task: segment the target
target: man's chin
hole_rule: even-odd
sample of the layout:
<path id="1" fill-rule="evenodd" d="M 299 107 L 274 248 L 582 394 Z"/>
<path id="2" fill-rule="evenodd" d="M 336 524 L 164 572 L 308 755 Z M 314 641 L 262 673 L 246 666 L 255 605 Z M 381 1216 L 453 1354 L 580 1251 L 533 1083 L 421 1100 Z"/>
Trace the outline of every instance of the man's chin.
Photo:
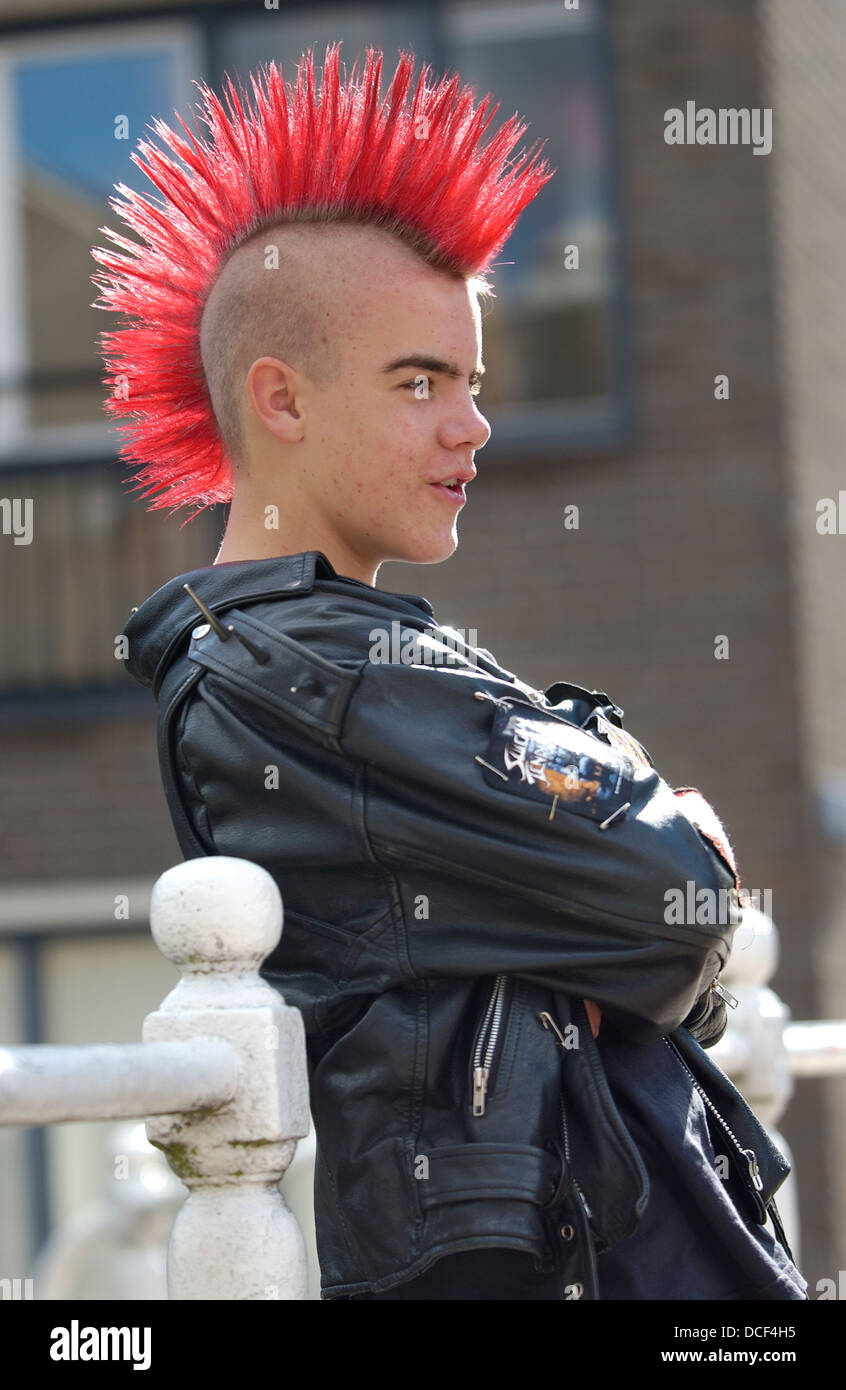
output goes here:
<path id="1" fill-rule="evenodd" d="M 436 564 L 444 561 L 453 555 L 458 545 L 457 535 L 453 534 L 451 536 L 435 538 L 425 541 L 419 540 L 406 548 L 406 553 L 396 557 L 407 563 L 422 564 Z"/>

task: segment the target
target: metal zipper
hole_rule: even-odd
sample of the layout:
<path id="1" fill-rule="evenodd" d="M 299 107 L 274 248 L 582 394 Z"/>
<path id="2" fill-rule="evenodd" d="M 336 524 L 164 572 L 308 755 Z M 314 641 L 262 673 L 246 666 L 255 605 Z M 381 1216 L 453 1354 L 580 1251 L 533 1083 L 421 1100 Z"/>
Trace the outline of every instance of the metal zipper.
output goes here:
<path id="1" fill-rule="evenodd" d="M 507 982 L 506 975 L 498 975 L 495 980 L 475 1045 L 472 1061 L 472 1103 L 474 1116 L 484 1115 L 491 1068 L 501 1028 Z"/>
<path id="2" fill-rule="evenodd" d="M 560 1096 L 560 1127 L 566 1165 L 571 1174 L 572 1186 L 588 1218 L 592 1216 L 590 1207 L 572 1171 L 568 1126 L 563 1096 Z M 565 1042 L 554 1020 L 550 1014 L 543 1011 L 538 1016 L 545 1029 L 553 1031 L 562 1049 L 566 1050 Z"/>
<path id="3" fill-rule="evenodd" d="M 738 999 L 723 985 L 719 982 L 719 977 L 716 977 L 709 988 L 715 993 L 729 1006 L 734 1009 L 738 1007 Z"/>
<path id="4" fill-rule="evenodd" d="M 663 1039 L 687 1074 L 704 1101 L 732 1142 L 736 1150 L 743 1158 L 752 1186 L 756 1193 L 763 1191 L 763 1185 L 755 1152 L 751 1149 L 744 1149 L 732 1130 L 695 1077 L 672 1041 L 665 1035 Z"/>

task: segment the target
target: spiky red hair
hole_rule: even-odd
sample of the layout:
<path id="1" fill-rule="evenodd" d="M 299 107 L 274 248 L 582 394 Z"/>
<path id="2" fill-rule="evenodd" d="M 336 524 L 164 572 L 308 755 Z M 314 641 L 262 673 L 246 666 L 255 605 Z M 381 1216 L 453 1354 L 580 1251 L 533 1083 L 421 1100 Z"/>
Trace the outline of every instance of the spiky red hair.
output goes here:
<path id="1" fill-rule="evenodd" d="M 340 84 L 337 43 L 326 48 L 320 94 L 316 97 L 312 49 L 300 60 L 295 92 L 272 61 L 249 76 L 256 105 L 226 77 L 228 114 L 207 84 L 195 82 L 203 101 L 198 112 L 212 139 L 196 138 L 176 112 L 190 145 L 159 118 L 152 123 L 155 133 L 186 166 L 143 139 L 131 157 L 164 195 L 164 205 L 119 183 L 110 207 L 143 239 L 143 246 L 106 227 L 99 228 L 124 254 L 96 246 L 91 255 L 110 272 L 91 275 L 101 294 L 93 306 L 132 315 L 132 326 L 99 335 L 111 394 L 103 405 L 110 416 L 129 415 L 132 421 L 116 426 L 122 438 L 121 459 L 141 468 L 132 476 L 152 509 L 199 504 L 189 520 L 207 505 L 232 500 L 232 470 L 214 414 L 200 356 L 200 322 L 205 302 L 229 253 L 257 229 L 307 214 L 402 226 L 425 240 L 445 269 L 486 282 L 483 273 L 507 239 L 523 210 L 554 172 L 532 149 L 509 167 L 508 155 L 527 128 L 515 113 L 481 149 L 480 139 L 500 105 L 488 112 L 489 96 L 474 110 L 475 89 L 461 86 L 458 74 L 430 87 L 431 66 L 422 68 L 409 110 L 406 103 L 415 57 L 402 51 L 385 102 L 379 106 L 382 53 L 369 47 L 363 77 Z"/>

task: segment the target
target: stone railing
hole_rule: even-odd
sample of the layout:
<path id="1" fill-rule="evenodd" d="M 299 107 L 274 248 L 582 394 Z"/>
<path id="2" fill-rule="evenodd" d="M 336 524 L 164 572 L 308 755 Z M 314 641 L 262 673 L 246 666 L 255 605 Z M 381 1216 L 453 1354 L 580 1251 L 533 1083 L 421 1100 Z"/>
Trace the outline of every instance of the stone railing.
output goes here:
<path id="1" fill-rule="evenodd" d="M 214 856 L 186 861 L 163 874 L 154 884 L 150 912 L 152 934 L 160 951 L 179 968 L 182 978 L 156 1011 L 145 1018 L 140 1044 L 70 1047 L 45 1045 L 0 1049 L 0 1124 L 38 1125 L 75 1120 L 147 1118 L 147 1135 L 190 1191 L 173 1224 L 168 1251 L 168 1292 L 171 1299 L 247 1300 L 308 1298 L 306 1256 L 301 1230 L 277 1186 L 309 1126 L 308 1085 L 303 1020 L 257 972 L 279 941 L 283 909 L 275 880 L 262 868 L 242 859 Z"/>
<path id="2" fill-rule="evenodd" d="M 163 874 L 154 885 L 150 911 L 152 935 L 161 952 L 180 969 L 182 977 L 158 1010 L 145 1018 L 141 1044 L 70 1047 L 41 1045 L 0 1049 L 0 1125 L 37 1125 L 76 1120 L 146 1118 L 146 1133 L 190 1192 L 173 1222 L 168 1249 L 168 1291 L 170 1299 L 308 1299 L 306 1253 L 301 1230 L 277 1186 L 293 1159 L 298 1140 L 309 1133 L 308 1087 L 303 1020 L 257 972 L 279 941 L 283 909 L 275 881 L 265 870 L 247 860 L 214 856 L 186 861 Z M 723 980 L 736 997 L 725 1036 L 710 1052 L 737 1085 L 791 1162 L 790 1150 L 775 1127 L 791 1097 L 795 1078 L 846 1072 L 846 1022 L 791 1022 L 788 1008 L 767 985 L 777 967 L 778 939 L 773 921 L 754 907 L 746 905 Z M 799 1225 L 795 1177 L 792 1173 L 777 1196 L 789 1241 L 799 1260 Z"/>
<path id="3" fill-rule="evenodd" d="M 709 1053 L 730 1077 L 792 1165 L 793 1158 L 788 1145 L 776 1127 L 793 1093 L 796 1078 L 846 1073 L 846 1021 L 791 1021 L 789 1007 L 768 987 L 778 965 L 778 932 L 771 918 L 752 905 L 743 906 L 743 918 L 735 933 L 731 955 L 721 978 L 736 999 L 736 1006 L 728 1011 L 728 1027 L 722 1039 Z M 793 1171 L 775 1197 L 795 1259 L 800 1261 L 800 1229 L 796 1175 Z"/>

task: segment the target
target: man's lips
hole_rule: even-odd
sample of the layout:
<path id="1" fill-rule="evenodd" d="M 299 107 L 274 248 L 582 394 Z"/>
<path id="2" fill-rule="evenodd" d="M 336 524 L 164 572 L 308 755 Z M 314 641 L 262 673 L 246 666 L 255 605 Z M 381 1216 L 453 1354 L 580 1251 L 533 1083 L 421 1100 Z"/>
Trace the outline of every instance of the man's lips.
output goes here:
<path id="1" fill-rule="evenodd" d="M 464 484 L 473 480 L 476 476 L 476 469 L 474 465 L 460 467 L 458 471 L 447 475 L 442 480 L 434 480 L 429 484 L 444 494 L 453 504 L 463 505 L 467 502 L 464 488 Z"/>
<path id="2" fill-rule="evenodd" d="M 462 505 L 466 503 L 466 496 L 464 490 L 463 483 L 459 482 L 454 487 L 450 487 L 442 483 L 433 483 L 429 485 L 449 499 L 454 504 Z"/>

